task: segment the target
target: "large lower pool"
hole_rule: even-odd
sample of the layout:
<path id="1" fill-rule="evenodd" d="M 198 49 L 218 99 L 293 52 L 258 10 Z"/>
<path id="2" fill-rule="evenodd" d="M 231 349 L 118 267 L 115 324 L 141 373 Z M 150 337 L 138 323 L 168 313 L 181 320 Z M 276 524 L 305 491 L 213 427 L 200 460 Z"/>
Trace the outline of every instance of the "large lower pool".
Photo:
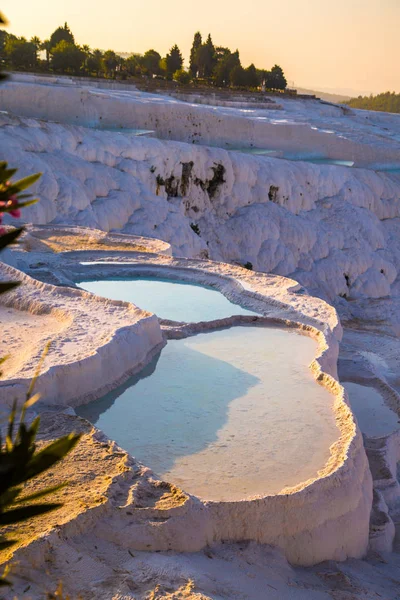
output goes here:
<path id="1" fill-rule="evenodd" d="M 144 309 L 156 314 L 161 318 L 177 321 L 192 322 L 209 321 L 228 317 L 234 315 L 253 315 L 257 314 L 229 301 L 224 295 L 213 289 L 198 285 L 164 279 L 143 277 L 135 279 L 111 279 L 95 281 L 81 281 L 78 286 L 97 295 L 112 299 L 128 301 Z"/>
<path id="2" fill-rule="evenodd" d="M 287 486 L 293 486 L 316 476 L 330 456 L 329 448 L 339 435 L 333 412 L 333 395 L 315 381 L 308 366 L 316 354 L 316 342 L 310 338 L 285 329 L 246 326 L 216 331 L 181 340 L 171 340 L 149 366 L 123 386 L 77 411 L 161 477 L 180 486 L 188 492 L 209 500 L 236 500 L 256 495 L 275 494 Z"/>

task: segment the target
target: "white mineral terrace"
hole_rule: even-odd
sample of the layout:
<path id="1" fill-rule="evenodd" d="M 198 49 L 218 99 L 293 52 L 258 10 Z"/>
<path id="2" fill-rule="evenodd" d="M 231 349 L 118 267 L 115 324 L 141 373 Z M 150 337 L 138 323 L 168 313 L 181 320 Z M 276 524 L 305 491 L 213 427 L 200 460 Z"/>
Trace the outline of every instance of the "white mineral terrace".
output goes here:
<path id="1" fill-rule="evenodd" d="M 304 472 L 288 480 L 291 487 L 276 495 L 262 495 L 254 500 L 201 502 L 188 497 L 183 511 L 167 527 L 169 535 L 161 527 L 155 530 L 149 522 L 135 529 L 133 548 L 144 548 L 150 543 L 152 549 L 199 550 L 212 541 L 250 539 L 279 546 L 292 563 L 311 564 L 327 558 L 361 557 L 367 548 L 372 494 L 371 479 L 361 437 L 336 378 L 336 360 L 341 330 L 335 311 L 323 301 L 296 293 L 299 287 L 295 282 L 279 277 L 259 274 L 237 267 L 204 261 L 191 261 L 150 254 L 129 255 L 130 265 L 86 265 L 81 262 L 95 262 L 99 254 L 110 260 L 110 253 L 90 250 L 55 254 L 34 252 L 13 251 L 8 259 L 28 271 L 64 278 L 64 283 L 85 278 L 102 279 L 111 275 L 124 278 L 140 273 L 210 285 L 223 291 L 230 299 L 266 316 L 239 316 L 197 325 L 162 321 L 165 334 L 170 338 L 186 336 L 220 326 L 260 319 L 260 324 L 279 324 L 296 329 L 317 339 L 317 354 L 311 365 L 314 376 L 330 391 L 326 397 L 335 417 L 337 434 L 324 435 L 326 457 L 322 462 L 308 465 L 309 480 L 304 481 Z M 156 327 L 156 320 L 127 303 L 103 299 L 80 290 L 50 286 L 25 276 L 24 285 L 7 295 L 9 307 L 45 312 L 38 308 L 46 300 L 51 306 L 63 304 L 65 317 L 73 309 L 80 308 L 79 319 L 72 318 L 72 326 L 56 337 L 38 384 L 43 401 L 76 405 L 103 394 L 106 379 L 110 389 L 126 377 L 136 371 L 140 362 L 161 346 L 161 329 Z M 31 372 L 24 368 L 24 380 L 17 373 L 1 385 L 2 398 L 11 400 L 18 392 L 23 395 Z M 136 324 L 122 326 L 121 319 L 129 313 L 137 320 Z M 292 435 L 307 441 L 307 426 Z M 133 347 L 139 349 L 127 360 L 127 351 Z M 12 267 L 2 267 L 8 276 L 12 275 Z M 69 351 L 72 347 L 77 354 L 70 361 Z M 103 331 L 102 321 L 107 321 L 108 335 Z M 258 483 L 253 489 L 256 494 L 263 490 Z M 94 330 L 103 333 L 100 339 L 94 338 Z M 318 383 L 310 381 L 315 390 L 319 389 Z M 61 356 L 65 356 L 61 370 L 59 365 Z M 81 367 L 90 361 L 90 370 Z M 246 494 L 253 495 L 250 485 Z M 93 314 L 93 302 L 98 307 Z M 278 480 L 275 491 L 281 487 Z M 170 482 L 174 483 L 172 470 Z M 357 522 L 356 530 L 351 524 Z"/>
<path id="2" fill-rule="evenodd" d="M 28 228 L 20 246 L 1 252 L 0 279 L 21 279 L 21 286 L 0 297 L 0 355 L 11 352 L 0 377 L 1 411 L 24 396 L 46 343 L 52 341 L 36 386 L 42 397 L 36 409 L 42 416 L 41 439 L 48 440 L 72 430 L 82 431 L 82 441 L 52 482 L 71 481 L 60 494 L 64 509 L 22 532 L 16 556 L 25 572 L 12 591 L 22 598 L 28 580 L 34 598 L 42 597 L 44 581 L 63 579 L 72 598 L 85 588 L 89 598 L 146 598 L 145 577 L 165 583 L 166 599 L 192 578 L 202 594 L 181 592 L 176 598 L 243 598 L 247 600 L 326 600 L 333 597 L 397 600 L 400 563 L 398 551 L 400 431 L 400 287 L 400 116 L 354 110 L 317 101 L 273 98 L 263 108 L 239 99 L 224 101 L 144 93 L 121 86 L 91 86 L 79 81 L 20 75 L 0 87 L 0 147 L 9 163 L 18 167 L 21 177 L 40 170 L 44 174 L 33 190 L 41 200 L 22 214 Z M 43 582 L 33 575 L 39 566 Z"/>

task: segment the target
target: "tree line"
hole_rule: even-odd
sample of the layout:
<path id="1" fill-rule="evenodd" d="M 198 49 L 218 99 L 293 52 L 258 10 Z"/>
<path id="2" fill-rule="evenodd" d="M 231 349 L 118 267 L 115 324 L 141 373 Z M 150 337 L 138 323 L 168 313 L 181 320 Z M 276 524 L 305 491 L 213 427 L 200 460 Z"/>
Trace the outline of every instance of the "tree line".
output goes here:
<path id="1" fill-rule="evenodd" d="M 382 93 L 375 96 L 371 94 L 370 96 L 359 96 L 348 101 L 347 103 L 350 107 L 369 110 L 396 113 L 400 113 L 400 94 L 389 92 Z"/>
<path id="2" fill-rule="evenodd" d="M 189 84 L 193 82 L 220 87 L 248 89 L 286 90 L 287 82 L 281 67 L 275 64 L 270 70 L 257 68 L 252 64 L 246 68 L 242 66 L 238 49 L 233 52 L 227 47 L 215 46 L 209 33 L 204 43 L 200 32 L 195 33 L 190 54 L 189 69 L 185 70 L 182 53 L 177 45 L 173 45 L 164 58 L 155 49 L 150 49 L 143 54 L 132 54 L 124 58 L 112 50 L 103 51 L 98 49 L 92 49 L 87 45 L 78 45 L 67 23 L 63 27 L 58 27 L 47 40 L 42 41 L 36 35 L 29 40 L 0 29 L 0 62 L 4 67 L 16 70 L 44 72 L 101 77 L 126 80 L 132 77 L 141 77 L 162 78 L 175 81 L 181 84 Z"/>

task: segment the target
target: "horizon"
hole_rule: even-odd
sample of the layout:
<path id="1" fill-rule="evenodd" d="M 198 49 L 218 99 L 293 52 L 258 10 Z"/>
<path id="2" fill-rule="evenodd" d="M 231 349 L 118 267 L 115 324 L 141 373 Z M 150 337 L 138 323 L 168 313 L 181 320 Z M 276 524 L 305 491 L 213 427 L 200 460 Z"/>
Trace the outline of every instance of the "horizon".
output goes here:
<path id="1" fill-rule="evenodd" d="M 399 70 L 396 63 L 400 50 L 400 39 L 396 33 L 400 21 L 400 2 L 396 0 L 353 0 L 351 7 L 346 0 L 336 0 L 334 8 L 328 0 L 310 0 L 305 7 L 297 0 L 282 0 L 278 7 L 273 0 L 251 0 L 237 10 L 226 2 L 216 5 L 210 0 L 204 0 L 202 13 L 194 19 L 183 0 L 171 0 L 169 7 L 156 0 L 149 6 L 124 0 L 115 0 L 113 6 L 118 18 L 108 19 L 104 0 L 62 0 L 56 5 L 44 0 L 36 0 L 34 15 L 29 0 L 22 0 L 15 7 L 15 0 L 3 0 L 2 11 L 8 21 L 7 31 L 29 39 L 35 35 L 46 40 L 56 28 L 67 22 L 78 44 L 87 44 L 92 48 L 112 49 L 117 52 L 140 53 L 154 47 L 163 57 L 174 43 L 178 44 L 187 67 L 194 33 L 200 30 L 204 39 L 210 32 L 215 45 L 229 47 L 233 52 L 238 47 L 243 67 L 253 63 L 256 67 L 269 69 L 276 63 L 282 67 L 289 83 L 298 87 L 344 95 L 361 95 L 376 94 L 388 91 L 400 92 Z M 168 9 L 170 18 L 162 17 Z M 138 6 L 143 6 L 138 19 Z M 93 14 L 97 25 L 93 28 Z"/>

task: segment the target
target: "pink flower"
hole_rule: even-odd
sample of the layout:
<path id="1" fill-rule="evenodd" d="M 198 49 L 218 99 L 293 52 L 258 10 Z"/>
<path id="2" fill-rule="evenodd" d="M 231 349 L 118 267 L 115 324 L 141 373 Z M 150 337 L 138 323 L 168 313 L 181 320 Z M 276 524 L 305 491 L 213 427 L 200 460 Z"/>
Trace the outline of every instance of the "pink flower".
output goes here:
<path id="1" fill-rule="evenodd" d="M 0 201 L 0 210 L 5 208 L 10 209 L 14 205 L 18 205 L 18 199 L 16 194 L 14 194 L 6 201 Z M 15 208 L 8 211 L 11 216 L 15 218 L 21 218 L 21 211 L 19 208 Z M 0 236 L 7 232 L 4 227 L 1 227 L 1 224 L 3 219 L 4 213 L 0 212 Z"/>

